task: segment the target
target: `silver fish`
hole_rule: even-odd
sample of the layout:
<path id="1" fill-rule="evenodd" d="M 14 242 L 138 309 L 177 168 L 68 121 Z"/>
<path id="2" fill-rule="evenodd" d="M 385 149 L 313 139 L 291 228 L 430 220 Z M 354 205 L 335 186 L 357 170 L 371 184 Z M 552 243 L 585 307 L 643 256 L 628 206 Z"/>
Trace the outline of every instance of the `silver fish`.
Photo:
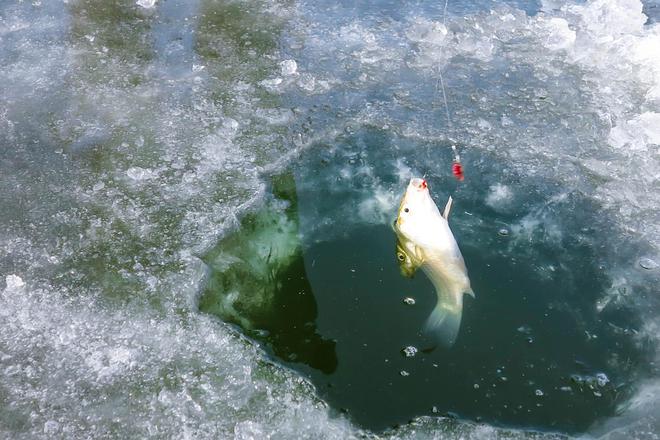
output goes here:
<path id="1" fill-rule="evenodd" d="M 401 201 L 393 228 L 397 236 L 396 255 L 399 262 L 402 275 L 412 277 L 418 268 L 422 269 L 434 285 L 437 296 L 437 303 L 425 324 L 425 331 L 443 345 L 449 347 L 453 345 L 459 332 L 463 306 L 463 295 L 468 294 L 474 297 L 464 260 L 447 221 L 453 203 L 450 196 L 442 215 L 431 197 L 426 181 L 420 178 L 412 178 Z"/>

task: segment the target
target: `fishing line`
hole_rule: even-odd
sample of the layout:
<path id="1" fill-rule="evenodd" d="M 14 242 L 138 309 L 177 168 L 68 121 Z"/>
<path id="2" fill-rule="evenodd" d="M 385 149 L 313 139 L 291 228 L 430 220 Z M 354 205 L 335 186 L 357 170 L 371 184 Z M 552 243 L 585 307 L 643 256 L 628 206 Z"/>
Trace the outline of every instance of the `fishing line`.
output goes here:
<path id="1" fill-rule="evenodd" d="M 451 130 L 452 125 L 446 92 L 444 84 L 444 79 L 440 67 L 437 67 L 438 79 L 436 83 L 436 97 L 439 89 L 442 91 L 442 94 L 447 122 L 447 127 Z M 455 145 L 451 146 L 453 152 L 452 173 L 458 181 L 464 181 L 464 176 L 463 167 L 461 163 L 459 154 Z M 446 20 L 447 16 L 448 0 L 445 0 L 443 11 L 443 24 L 446 30 Z"/>
<path id="2" fill-rule="evenodd" d="M 451 123 L 447 100 L 445 91 L 444 82 L 440 67 L 438 67 L 439 82 L 441 86 L 443 98 L 446 114 L 448 126 L 451 127 Z M 446 18 L 447 14 L 448 0 L 445 0 L 443 12 L 443 25 L 446 31 Z M 437 90 L 437 83 L 436 85 L 436 92 Z"/>
<path id="3" fill-rule="evenodd" d="M 438 71 L 439 79 L 436 85 L 436 93 L 438 88 L 438 84 L 439 84 L 441 89 L 445 108 L 448 127 L 452 127 L 450 116 L 448 105 L 447 97 L 446 96 L 443 77 L 440 68 L 438 68 L 437 73 Z"/>

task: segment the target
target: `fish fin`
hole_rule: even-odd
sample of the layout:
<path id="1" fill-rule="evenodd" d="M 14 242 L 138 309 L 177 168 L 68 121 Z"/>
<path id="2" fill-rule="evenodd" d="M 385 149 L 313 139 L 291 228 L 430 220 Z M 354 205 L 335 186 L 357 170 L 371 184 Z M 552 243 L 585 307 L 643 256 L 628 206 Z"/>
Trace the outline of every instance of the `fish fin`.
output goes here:
<path id="1" fill-rule="evenodd" d="M 424 331 L 439 343 L 447 348 L 451 347 L 456 340 L 460 326 L 462 314 L 462 293 L 451 298 L 439 295 L 438 302 L 425 323 Z"/>
<path id="2" fill-rule="evenodd" d="M 401 264 L 400 268 L 400 272 L 403 277 L 408 278 L 413 278 L 415 274 L 417 269 L 413 267 L 409 267 L 402 265 Z"/>
<path id="3" fill-rule="evenodd" d="M 476 296 L 472 288 L 470 286 L 464 293 L 469 295 L 474 299 L 476 299 Z"/>
<path id="4" fill-rule="evenodd" d="M 451 196 L 449 196 L 448 200 L 444 209 L 442 216 L 447 220 L 452 206 L 453 200 Z"/>

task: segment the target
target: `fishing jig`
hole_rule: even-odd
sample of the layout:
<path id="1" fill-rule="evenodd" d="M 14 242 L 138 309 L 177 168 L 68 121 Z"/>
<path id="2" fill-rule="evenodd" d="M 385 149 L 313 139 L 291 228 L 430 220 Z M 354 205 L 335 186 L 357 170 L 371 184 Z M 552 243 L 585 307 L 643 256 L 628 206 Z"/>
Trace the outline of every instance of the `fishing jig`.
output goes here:
<path id="1" fill-rule="evenodd" d="M 452 165 L 452 173 L 458 181 L 464 181 L 464 174 L 463 167 L 460 161 L 460 157 L 458 153 L 455 145 L 452 145 L 452 149 L 454 154 L 454 157 Z"/>

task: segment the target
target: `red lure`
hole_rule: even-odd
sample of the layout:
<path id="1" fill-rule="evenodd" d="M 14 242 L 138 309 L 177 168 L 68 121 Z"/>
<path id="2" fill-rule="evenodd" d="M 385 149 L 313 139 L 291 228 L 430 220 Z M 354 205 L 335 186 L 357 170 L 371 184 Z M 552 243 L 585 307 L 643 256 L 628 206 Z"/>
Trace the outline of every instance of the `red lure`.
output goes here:
<path id="1" fill-rule="evenodd" d="M 452 172 L 455 177 L 458 181 L 463 181 L 464 179 L 464 174 L 462 165 L 460 162 L 460 156 L 459 156 L 455 145 L 452 145 L 452 149 L 454 154 L 454 160 L 452 166 Z"/>
<path id="2" fill-rule="evenodd" d="M 463 181 L 464 179 L 464 175 L 463 168 L 460 162 L 454 162 L 452 165 L 452 172 L 455 177 L 458 181 Z"/>

